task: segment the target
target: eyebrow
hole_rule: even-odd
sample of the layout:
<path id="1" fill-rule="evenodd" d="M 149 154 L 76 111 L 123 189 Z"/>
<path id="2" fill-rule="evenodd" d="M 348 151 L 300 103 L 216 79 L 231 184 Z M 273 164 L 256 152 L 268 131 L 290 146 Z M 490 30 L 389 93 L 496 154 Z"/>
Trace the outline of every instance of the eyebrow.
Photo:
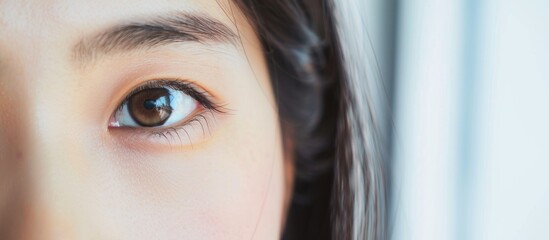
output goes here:
<path id="1" fill-rule="evenodd" d="M 144 22 L 137 22 L 119 25 L 110 28 L 103 32 L 81 40 L 75 45 L 72 52 L 74 60 L 81 63 L 85 63 L 107 54 L 142 49 L 149 49 L 155 47 L 184 42 L 194 42 L 205 43 L 209 42 L 222 43 L 230 43 L 236 46 L 238 36 L 226 25 L 210 16 L 186 13 L 177 13 L 166 16 L 157 17 Z"/>

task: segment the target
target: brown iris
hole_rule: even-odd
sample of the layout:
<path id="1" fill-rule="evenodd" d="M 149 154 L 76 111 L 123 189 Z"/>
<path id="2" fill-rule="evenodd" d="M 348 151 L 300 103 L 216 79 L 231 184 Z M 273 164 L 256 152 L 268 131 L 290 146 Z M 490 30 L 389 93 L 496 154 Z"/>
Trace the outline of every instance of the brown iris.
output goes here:
<path id="1" fill-rule="evenodd" d="M 150 127 L 160 126 L 166 122 L 172 113 L 171 101 L 170 97 L 171 97 L 169 90 L 165 88 L 151 88 L 149 89 L 145 89 L 135 93 L 128 99 L 128 110 L 130 115 L 135 122 L 141 126 Z"/>

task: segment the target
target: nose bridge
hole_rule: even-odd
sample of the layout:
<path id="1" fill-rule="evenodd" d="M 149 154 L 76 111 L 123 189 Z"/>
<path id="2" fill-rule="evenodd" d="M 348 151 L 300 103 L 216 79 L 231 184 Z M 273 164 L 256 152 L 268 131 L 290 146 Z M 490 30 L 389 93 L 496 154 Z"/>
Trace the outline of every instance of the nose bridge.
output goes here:
<path id="1" fill-rule="evenodd" d="M 57 37 L 56 28 L 33 31 L 22 31 L 23 27 L 13 26 L 13 34 L 0 36 L 0 42 L 4 43 L 2 50 L 3 69 L 0 73 L 0 86 L 5 92 L 3 97 L 0 91 L 0 149 L 0 205 L 0 228 L 0 239 L 12 239 L 8 236 L 26 239 L 76 239 L 86 226 L 86 180 L 86 156 L 83 152 L 82 142 L 78 133 L 79 126 L 73 118 L 76 103 L 72 102 L 74 86 L 71 75 L 63 59 L 69 50 L 59 46 L 66 45 L 62 37 Z"/>
<path id="2" fill-rule="evenodd" d="M 10 108 L 3 108 L 7 113 L 0 120 L 0 162 L 0 239 L 50 239 L 71 237 L 82 221 L 78 213 L 82 212 L 81 199 L 82 179 L 78 174 L 82 167 L 78 165 L 80 148 L 74 138 L 67 137 L 64 127 L 71 128 L 59 122 L 63 113 L 45 106 L 40 106 L 41 99 L 39 95 Z"/>
<path id="3" fill-rule="evenodd" d="M 75 127 L 70 121 L 70 113 L 64 105 L 63 99 L 54 97 L 58 95 L 54 91 L 64 92 L 58 88 L 42 88 L 34 94 L 34 99 L 30 102 L 32 111 L 27 125 L 28 129 L 25 139 L 26 144 L 25 149 L 27 154 L 26 158 L 30 169 L 29 173 L 32 192 L 32 199 L 28 204 L 27 228 L 31 229 L 25 232 L 40 233 L 30 238 L 46 236 L 53 238 L 77 238 L 74 235 L 83 224 L 82 213 L 85 208 L 82 204 L 84 199 L 84 176 L 80 173 L 84 172 L 82 148 Z M 41 80 L 48 81 L 47 77 Z"/>
<path id="4" fill-rule="evenodd" d="M 11 192 L 10 199 L 24 198 L 24 200 L 11 206 L 18 209 L 19 223 L 16 235 L 24 239 L 77 239 L 76 235 L 85 224 L 84 188 L 85 179 L 83 175 L 85 169 L 82 151 L 82 145 L 76 130 L 76 125 L 71 122 L 71 107 L 62 96 L 71 91 L 59 81 L 64 81 L 59 75 L 59 71 L 50 70 L 36 62 L 34 66 L 27 68 L 26 74 L 21 74 L 18 80 L 30 85 L 24 91 L 18 92 L 18 96 L 25 99 L 12 109 L 17 109 L 11 118 L 17 118 L 16 124 L 11 124 L 2 138 L 7 141 L 1 143 L 3 148 L 9 149 L 4 156 L 3 161 L 12 165 L 16 165 L 20 171 L 18 185 L 23 186 L 24 192 Z"/>

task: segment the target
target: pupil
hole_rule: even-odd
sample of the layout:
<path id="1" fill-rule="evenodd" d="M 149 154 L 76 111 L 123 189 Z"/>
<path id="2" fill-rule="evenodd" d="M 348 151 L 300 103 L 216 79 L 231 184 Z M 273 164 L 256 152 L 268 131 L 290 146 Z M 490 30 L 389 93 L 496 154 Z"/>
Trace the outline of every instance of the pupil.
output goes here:
<path id="1" fill-rule="evenodd" d="M 168 120 L 173 110 L 171 106 L 171 95 L 169 90 L 165 88 L 152 88 L 139 91 L 131 96 L 128 101 L 128 110 L 131 117 L 135 122 L 141 126 L 148 127 L 153 127 L 160 126 Z"/>
<path id="2" fill-rule="evenodd" d="M 156 100 L 149 99 L 145 101 L 144 104 L 145 109 L 150 110 L 151 110 L 156 107 Z"/>

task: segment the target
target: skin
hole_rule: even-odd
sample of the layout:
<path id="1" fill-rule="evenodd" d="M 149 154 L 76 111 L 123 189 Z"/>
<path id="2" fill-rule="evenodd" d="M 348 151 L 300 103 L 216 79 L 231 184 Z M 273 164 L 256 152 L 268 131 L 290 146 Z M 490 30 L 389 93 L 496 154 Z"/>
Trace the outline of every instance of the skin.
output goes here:
<path id="1" fill-rule="evenodd" d="M 0 238 L 31 239 L 279 239 L 292 172 L 289 157 L 284 157 L 277 112 L 263 53 L 258 38 L 249 24 L 233 3 L 211 0 L 145 0 L 141 1 L 81 0 L 0 0 L 0 184 Z M 147 135 L 146 130 L 109 128 L 109 120 L 127 93 L 143 82 L 159 78 L 173 78 L 191 80 L 196 86 L 211 93 L 213 99 L 228 109 L 227 113 L 207 113 L 208 130 L 203 131 L 197 123 L 167 137 Z M 175 12 L 189 12 L 203 14 L 215 18 L 240 36 L 238 43 L 205 43 L 187 42 L 102 54 L 90 61 L 75 60 L 73 51 L 76 44 L 117 25 L 166 15 Z"/>

